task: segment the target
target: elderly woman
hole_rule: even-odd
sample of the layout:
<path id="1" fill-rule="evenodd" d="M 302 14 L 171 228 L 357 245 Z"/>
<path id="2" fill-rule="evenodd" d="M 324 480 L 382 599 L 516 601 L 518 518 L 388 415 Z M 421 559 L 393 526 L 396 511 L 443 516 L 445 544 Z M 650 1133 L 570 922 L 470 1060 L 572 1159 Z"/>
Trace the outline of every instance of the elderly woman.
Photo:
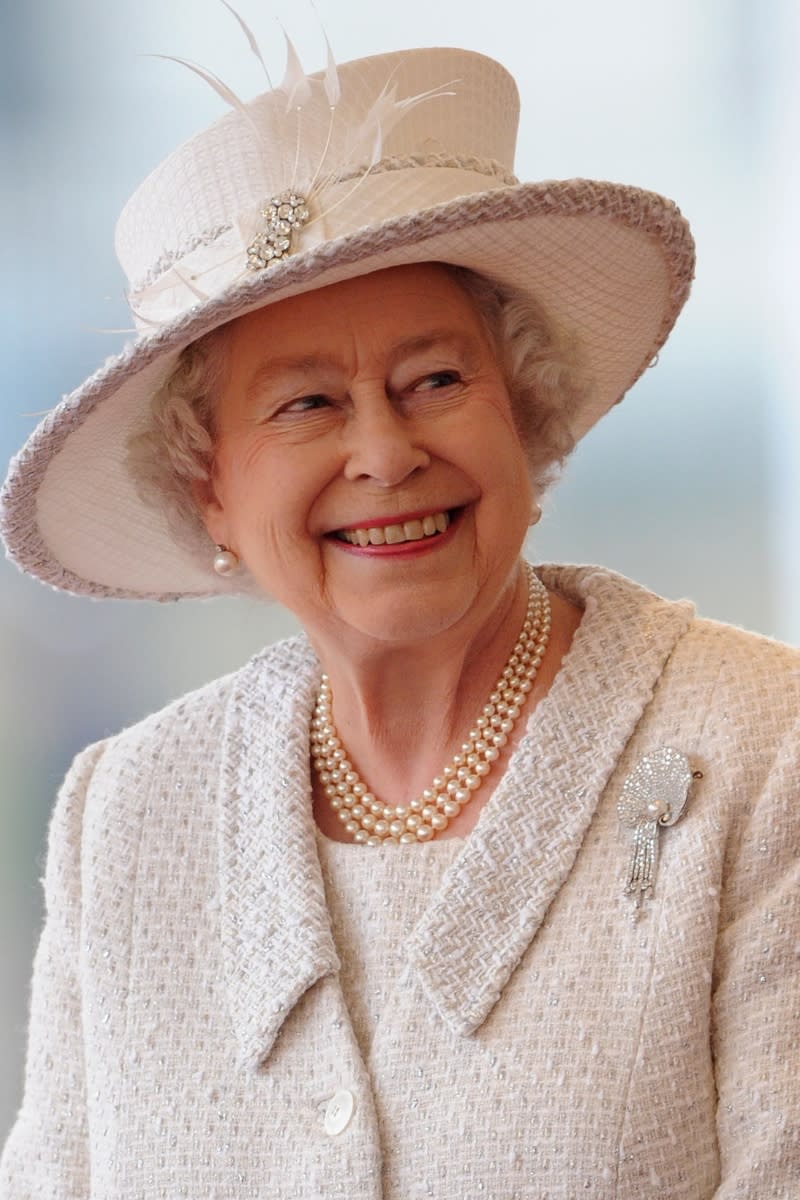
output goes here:
<path id="1" fill-rule="evenodd" d="M 273 596 L 299 616 L 306 636 L 269 648 L 246 666 L 78 757 L 53 816 L 46 884 L 48 915 L 35 965 L 26 1097 L 2 1162 L 3 1197 L 474 1198 L 790 1197 L 798 1182 L 797 1007 L 798 656 L 786 647 L 708 622 L 600 568 L 530 568 L 519 555 L 546 485 L 574 442 L 624 393 L 663 343 L 688 291 L 693 255 L 687 225 L 671 202 L 635 189 L 583 181 L 518 185 L 508 173 L 516 118 L 514 83 L 498 65 L 478 55 L 437 49 L 365 59 L 265 95 L 186 144 L 144 183 L 123 214 L 118 239 L 143 337 L 47 417 L 13 466 L 5 491 L 4 532 L 11 554 L 28 571 L 71 592 L 161 599 L 238 590 Z"/>

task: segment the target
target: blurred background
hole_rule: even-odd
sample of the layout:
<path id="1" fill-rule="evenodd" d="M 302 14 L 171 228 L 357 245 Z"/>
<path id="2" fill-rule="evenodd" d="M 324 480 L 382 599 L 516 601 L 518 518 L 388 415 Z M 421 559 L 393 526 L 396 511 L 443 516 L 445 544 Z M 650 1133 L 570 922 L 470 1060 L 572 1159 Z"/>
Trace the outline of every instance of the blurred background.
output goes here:
<path id="1" fill-rule="evenodd" d="M 695 292 L 659 362 L 576 452 L 529 549 L 535 558 L 604 563 L 671 597 L 693 597 L 702 613 L 790 641 L 800 641 L 800 407 L 797 403 L 800 312 L 795 286 L 800 257 L 800 227 L 790 206 L 800 190 L 799 6 L 792 0 L 674 0 L 668 7 L 649 0 L 492 1 L 332 0 L 238 0 L 237 7 L 257 34 L 274 77 L 283 72 L 282 23 L 293 37 L 307 71 L 324 66 L 323 24 L 338 60 L 414 45 L 462 45 L 500 58 L 518 79 L 523 100 L 517 169 L 520 179 L 586 176 L 639 184 L 676 198 L 693 225 L 699 249 Z M 41 414 L 121 346 L 125 337 L 97 331 L 130 325 L 111 241 L 116 214 L 141 178 L 180 141 L 222 113 L 222 102 L 189 71 L 144 55 L 173 54 L 202 62 L 247 98 L 263 89 L 263 79 L 232 16 L 215 0 L 29 0 L 2 6 L 0 33 L 0 237 L 2 245 L 0 455 L 5 463 Z M 292 619 L 278 609 L 244 601 L 167 605 L 94 602 L 55 594 L 4 564 L 0 565 L 0 922 L 3 950 L 0 986 L 0 1139 L 19 1104 L 30 966 L 41 915 L 40 887 L 46 825 L 55 790 L 74 752 L 213 676 L 233 668 L 264 643 L 293 630 Z"/>

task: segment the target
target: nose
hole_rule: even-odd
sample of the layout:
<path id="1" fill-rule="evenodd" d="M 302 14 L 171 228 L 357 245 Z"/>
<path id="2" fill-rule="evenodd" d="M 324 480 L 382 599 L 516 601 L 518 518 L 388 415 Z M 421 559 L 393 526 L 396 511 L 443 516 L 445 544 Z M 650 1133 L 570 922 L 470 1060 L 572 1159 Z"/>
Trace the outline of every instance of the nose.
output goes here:
<path id="1" fill-rule="evenodd" d="M 430 455 L 421 444 L 414 422 L 395 409 L 389 397 L 371 397 L 368 402 L 353 405 L 344 435 L 346 446 L 345 476 L 349 481 L 370 480 L 382 487 L 393 487 L 402 483 L 417 470 L 426 468 L 430 462 Z"/>

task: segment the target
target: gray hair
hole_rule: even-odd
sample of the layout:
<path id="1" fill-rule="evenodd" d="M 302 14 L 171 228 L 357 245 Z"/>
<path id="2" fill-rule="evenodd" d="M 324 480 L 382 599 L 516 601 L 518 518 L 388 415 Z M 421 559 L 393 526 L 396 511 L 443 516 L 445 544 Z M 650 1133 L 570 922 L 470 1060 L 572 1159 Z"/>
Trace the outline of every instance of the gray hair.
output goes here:
<path id="1" fill-rule="evenodd" d="M 509 390 L 514 420 L 528 459 L 531 482 L 538 497 L 551 484 L 576 442 L 571 432 L 574 416 L 590 385 L 581 368 L 576 341 L 550 319 L 538 303 L 518 289 L 488 279 L 468 269 L 443 264 L 450 275 L 472 299 L 493 344 Z M 227 372 L 228 332 L 224 325 L 184 348 L 172 373 L 154 395 L 146 428 L 129 437 L 126 464 L 144 501 L 164 512 L 177 538 L 196 547 L 198 534 L 206 536 L 191 486 L 211 479 L 215 441 L 215 405 Z"/>

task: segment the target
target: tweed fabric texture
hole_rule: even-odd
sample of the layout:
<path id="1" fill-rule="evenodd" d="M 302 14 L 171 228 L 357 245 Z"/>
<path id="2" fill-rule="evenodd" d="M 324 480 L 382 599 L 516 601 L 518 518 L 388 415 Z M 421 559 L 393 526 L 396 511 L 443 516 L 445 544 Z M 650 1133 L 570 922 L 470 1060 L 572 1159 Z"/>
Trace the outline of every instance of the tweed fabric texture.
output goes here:
<path id="1" fill-rule="evenodd" d="M 690 605 L 670 603 L 597 568 L 546 568 L 542 578 L 586 609 L 573 646 L 472 832 L 423 903 L 395 973 L 389 970 L 369 1047 L 359 1045 L 341 981 L 311 810 L 307 731 L 320 667 L 302 638 L 271 648 L 244 668 L 81 755 L 64 786 L 53 821 L 46 881 L 48 914 L 35 968 L 25 1100 L 0 1168 L 0 1197 L 279 1198 L 569 1200 L 582 1194 L 610 1200 L 791 1200 L 800 1176 L 800 1101 L 797 1082 L 800 655 L 784 646 L 694 617 Z M 655 892 L 637 923 L 622 892 L 631 846 L 614 810 L 624 780 L 642 756 L 666 744 L 683 751 L 703 777 L 694 783 L 682 820 L 663 832 Z M 325 1106 L 340 1088 L 356 1098 L 352 1120 L 336 1137 L 324 1132 Z"/>
<path id="2" fill-rule="evenodd" d="M 318 848 L 331 926 L 340 964 L 340 985 L 362 1055 L 367 1063 L 374 1037 L 384 1011 L 394 1003 L 394 991 L 407 985 L 400 978 L 406 966 L 408 941 L 439 885 L 443 873 L 463 847 L 463 838 L 447 838 L 400 848 L 394 854 L 364 855 L 357 844 L 336 842 L 318 834 Z M 392 1131 L 381 1130 L 382 1142 Z"/>

